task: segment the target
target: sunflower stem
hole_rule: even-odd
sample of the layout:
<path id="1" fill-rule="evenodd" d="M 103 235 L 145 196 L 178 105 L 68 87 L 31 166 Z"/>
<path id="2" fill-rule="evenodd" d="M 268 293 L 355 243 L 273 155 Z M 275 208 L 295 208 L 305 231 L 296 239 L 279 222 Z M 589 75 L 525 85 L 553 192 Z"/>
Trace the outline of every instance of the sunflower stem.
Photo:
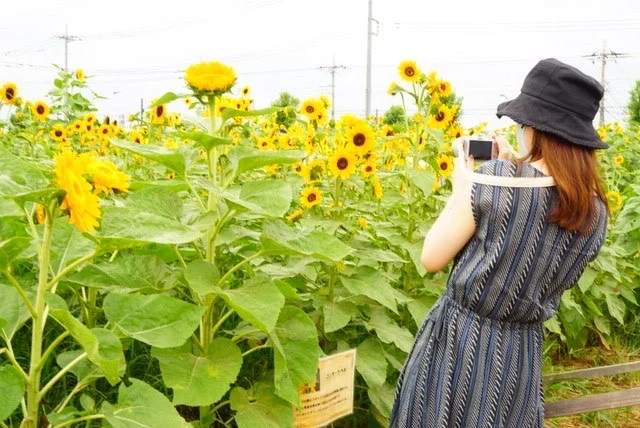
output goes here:
<path id="1" fill-rule="evenodd" d="M 39 250 L 39 274 L 35 305 L 35 312 L 32 323 L 32 331 L 30 363 L 28 377 L 29 379 L 26 385 L 27 407 L 27 412 L 21 424 L 21 428 L 35 428 L 39 420 L 39 406 L 41 398 L 40 384 L 42 368 L 41 363 L 42 356 L 43 334 L 47 317 L 45 296 L 48 289 L 48 276 L 50 261 L 50 247 L 52 239 L 53 223 L 53 203 L 45 211 L 45 224 L 42 244 Z"/>

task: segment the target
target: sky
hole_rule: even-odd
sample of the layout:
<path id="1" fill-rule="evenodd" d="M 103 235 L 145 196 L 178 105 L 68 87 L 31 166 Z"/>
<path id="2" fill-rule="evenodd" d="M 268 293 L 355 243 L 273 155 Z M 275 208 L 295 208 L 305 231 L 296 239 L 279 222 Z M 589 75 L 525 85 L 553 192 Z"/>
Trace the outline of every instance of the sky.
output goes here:
<path id="1" fill-rule="evenodd" d="M 57 71 L 53 65 L 64 66 L 65 51 L 62 36 L 67 25 L 69 35 L 79 38 L 68 45 L 68 69 L 84 68 L 91 89 L 108 99 L 96 101 L 100 112 L 115 117 L 139 111 L 142 98 L 144 104 L 168 91 L 185 91 L 183 70 L 192 63 L 217 60 L 233 66 L 238 75 L 238 88 L 248 83 L 257 107 L 266 107 L 285 90 L 302 100 L 330 93 L 331 75 L 323 66 L 341 65 L 336 74 L 335 115 L 365 113 L 366 52 L 368 0 L 183 0 L 178 2 L 137 0 L 101 2 L 70 0 L 34 0 L 18 2 L 3 1 L 0 25 L 0 82 L 15 81 L 23 99 L 45 98 Z M 372 50 L 372 112 L 380 114 L 401 100 L 386 94 L 390 83 L 399 80 L 397 65 L 404 59 L 414 59 L 423 71 L 435 70 L 444 78 L 451 81 L 455 92 L 464 98 L 462 124 L 469 127 L 488 120 L 491 129 L 509 125 L 509 118 L 497 119 L 494 112 L 498 103 L 517 96 L 526 73 L 542 58 L 555 57 L 601 80 L 601 62 L 585 56 L 604 50 L 628 54 L 623 58 L 609 61 L 606 68 L 606 120 L 623 120 L 629 92 L 640 77 L 640 0 L 539 0 L 527 2 L 518 0 L 454 1 L 400 0 L 373 0 L 374 32 Z M 169 110 L 183 110 L 182 105 L 170 105 Z"/>

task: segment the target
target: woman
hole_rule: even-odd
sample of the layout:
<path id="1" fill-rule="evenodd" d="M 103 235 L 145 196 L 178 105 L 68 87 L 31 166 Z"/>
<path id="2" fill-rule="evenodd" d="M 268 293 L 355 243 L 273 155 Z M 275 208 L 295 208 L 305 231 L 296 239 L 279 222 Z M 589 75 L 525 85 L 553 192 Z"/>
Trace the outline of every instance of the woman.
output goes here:
<path id="1" fill-rule="evenodd" d="M 429 273 L 441 270 L 453 259 L 454 263 L 444 295 L 437 301 L 420 328 L 399 379 L 390 427 L 483 427 L 543 427 L 544 404 L 541 377 L 543 341 L 543 322 L 556 314 L 562 293 L 575 285 L 588 263 L 596 257 L 605 239 L 609 208 L 598 176 L 595 149 L 608 148 L 599 138 L 592 124 L 603 94 L 601 85 L 575 68 L 553 59 L 539 61 L 526 77 L 520 94 L 516 99 L 499 105 L 497 115 L 510 117 L 520 125 L 519 144 L 526 155 L 513 160 L 504 138 L 493 136 L 499 159 L 484 163 L 475 173 L 503 178 L 505 184 L 474 183 L 465 187 L 459 177 L 453 180 L 453 192 L 445 208 L 425 238 L 422 260 Z"/>

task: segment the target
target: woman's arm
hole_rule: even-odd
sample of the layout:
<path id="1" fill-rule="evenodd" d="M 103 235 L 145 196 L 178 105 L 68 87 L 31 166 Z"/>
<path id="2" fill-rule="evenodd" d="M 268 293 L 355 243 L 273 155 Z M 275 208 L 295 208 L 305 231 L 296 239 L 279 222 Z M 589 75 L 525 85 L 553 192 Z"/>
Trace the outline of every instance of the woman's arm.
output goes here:
<path id="1" fill-rule="evenodd" d="M 471 238 L 475 232 L 476 227 L 471 204 L 470 186 L 455 190 L 449 199 L 445 207 L 425 237 L 422 254 L 422 262 L 428 272 L 436 272 L 446 267 Z"/>
<path id="2" fill-rule="evenodd" d="M 471 194 L 472 184 L 462 178 L 460 171 L 465 168 L 473 170 L 474 160 L 471 156 L 466 161 L 466 165 L 461 159 L 456 157 L 454 169 L 451 178 L 453 191 L 442 212 L 425 237 L 421 259 L 428 272 L 436 272 L 446 267 L 449 263 L 466 244 L 471 238 L 475 232 L 476 227 L 472 209 Z M 464 150 L 463 139 L 454 143 L 459 150 Z"/>

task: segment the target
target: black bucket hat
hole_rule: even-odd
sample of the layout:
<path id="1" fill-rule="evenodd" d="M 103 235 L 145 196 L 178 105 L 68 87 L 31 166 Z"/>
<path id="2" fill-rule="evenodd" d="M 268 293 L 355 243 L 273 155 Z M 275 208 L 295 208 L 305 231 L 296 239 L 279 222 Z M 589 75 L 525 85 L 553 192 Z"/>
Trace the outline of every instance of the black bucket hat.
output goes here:
<path id="1" fill-rule="evenodd" d="M 539 61 L 525 78 L 520 95 L 514 99 L 500 104 L 497 109 L 498 119 L 506 115 L 518 123 L 559 137 L 567 142 L 581 146 L 596 149 L 605 149 L 610 147 L 601 140 L 593 126 L 593 121 L 599 109 L 600 101 L 604 94 L 603 86 L 593 78 L 585 74 L 576 68 L 551 58 Z"/>

